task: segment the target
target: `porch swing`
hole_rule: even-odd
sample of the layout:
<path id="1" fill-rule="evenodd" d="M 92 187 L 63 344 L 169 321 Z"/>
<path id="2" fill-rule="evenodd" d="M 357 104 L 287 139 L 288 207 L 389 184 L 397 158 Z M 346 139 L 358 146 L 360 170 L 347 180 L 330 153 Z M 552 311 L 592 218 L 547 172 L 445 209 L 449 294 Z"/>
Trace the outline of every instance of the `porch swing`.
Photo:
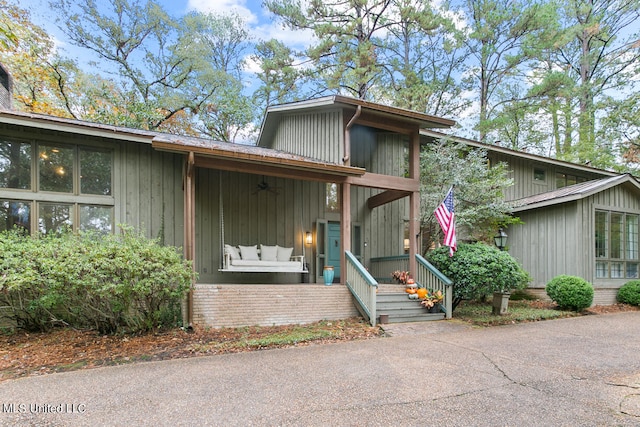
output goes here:
<path id="1" fill-rule="evenodd" d="M 225 229 L 223 200 L 221 179 L 219 179 L 220 186 L 219 193 L 219 207 L 221 254 L 222 254 L 220 267 L 218 271 L 223 272 L 268 273 L 307 273 L 304 248 L 304 241 L 302 244 L 303 251 L 302 255 L 292 255 L 294 247 L 282 247 L 278 245 L 266 245 L 261 243 L 250 246 L 233 245 L 229 244 L 225 241 Z"/>

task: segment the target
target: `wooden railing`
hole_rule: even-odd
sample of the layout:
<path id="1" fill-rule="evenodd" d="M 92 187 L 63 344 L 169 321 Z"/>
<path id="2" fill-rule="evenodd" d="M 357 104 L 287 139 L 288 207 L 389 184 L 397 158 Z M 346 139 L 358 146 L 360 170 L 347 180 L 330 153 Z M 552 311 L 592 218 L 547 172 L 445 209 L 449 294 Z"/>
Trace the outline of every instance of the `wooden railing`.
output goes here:
<path id="1" fill-rule="evenodd" d="M 373 277 L 362 265 L 351 252 L 346 251 L 346 284 L 357 302 L 357 306 L 359 310 L 369 321 L 372 326 L 376 326 L 376 292 L 378 285 L 377 281 Z"/>
<path id="2" fill-rule="evenodd" d="M 408 255 L 398 255 L 400 256 L 395 256 L 372 258 L 370 261 L 370 271 L 372 276 L 380 283 L 387 283 L 392 281 L 392 273 L 395 271 L 408 271 L 409 257 Z"/>
<path id="3" fill-rule="evenodd" d="M 424 287 L 431 291 L 437 292 L 439 289 L 444 295 L 444 303 L 446 318 L 450 319 L 452 315 L 453 285 L 452 281 L 444 275 L 425 259 L 420 255 L 416 253 L 417 269 L 415 279 L 419 286 Z"/>

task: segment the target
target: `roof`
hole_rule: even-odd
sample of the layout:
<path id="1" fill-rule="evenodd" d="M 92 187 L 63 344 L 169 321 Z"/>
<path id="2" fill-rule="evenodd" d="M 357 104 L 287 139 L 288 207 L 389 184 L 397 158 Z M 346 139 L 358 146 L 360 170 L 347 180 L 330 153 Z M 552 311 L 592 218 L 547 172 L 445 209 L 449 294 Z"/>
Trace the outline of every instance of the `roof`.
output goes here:
<path id="1" fill-rule="evenodd" d="M 13 110 L 4 110 L 0 109 L 0 123 L 25 126 L 42 129 L 100 137 L 146 143 L 150 144 L 153 138 L 158 132 L 147 131 L 117 126 L 96 123 L 48 115 L 22 112 Z"/>
<path id="2" fill-rule="evenodd" d="M 486 150 L 492 152 L 498 153 L 530 160 L 534 162 L 544 163 L 568 169 L 584 171 L 599 174 L 605 176 L 619 176 L 619 173 L 593 167 L 560 160 L 521 151 L 511 149 L 470 139 L 454 136 L 431 130 L 420 130 L 421 135 L 431 138 L 441 138 L 446 139 L 469 146 Z"/>
<path id="3" fill-rule="evenodd" d="M 283 114 L 307 111 L 319 111 L 331 109 L 336 107 L 355 111 L 359 106 L 364 112 L 381 119 L 392 119 L 399 122 L 404 122 L 409 126 L 416 126 L 420 129 L 425 128 L 449 128 L 457 124 L 454 120 L 425 114 L 410 110 L 371 102 L 355 98 L 336 95 L 278 105 L 269 107 L 262 124 L 258 145 L 263 145 L 265 141 L 270 141 Z"/>
<path id="4" fill-rule="evenodd" d="M 581 183 L 565 187 L 552 191 L 516 200 L 511 202 L 513 207 L 512 212 L 516 212 L 523 211 L 565 203 L 582 199 L 610 188 L 620 185 L 625 184 L 630 186 L 640 193 L 640 183 L 629 174 L 615 176 Z"/>
<path id="5" fill-rule="evenodd" d="M 187 153 L 192 152 L 197 155 L 246 163 L 254 163 L 265 164 L 292 169 L 299 169 L 343 176 L 357 176 L 365 174 L 365 170 L 361 168 L 341 165 L 273 149 L 249 145 L 221 142 L 200 138 L 166 134 L 160 134 L 153 139 L 152 146 L 158 150 Z"/>
<path id="6" fill-rule="evenodd" d="M 155 148 L 165 151 L 180 152 L 184 153 L 193 152 L 203 156 L 222 158 L 234 161 L 251 162 L 271 165 L 283 168 L 307 169 L 330 174 L 346 176 L 356 176 L 361 175 L 365 172 L 360 168 L 331 164 L 319 160 L 265 148 L 240 144 L 220 142 L 209 139 L 170 134 L 96 123 L 54 116 L 0 109 L 0 123 L 23 126 L 34 128 L 107 138 L 132 142 L 150 144 Z"/>

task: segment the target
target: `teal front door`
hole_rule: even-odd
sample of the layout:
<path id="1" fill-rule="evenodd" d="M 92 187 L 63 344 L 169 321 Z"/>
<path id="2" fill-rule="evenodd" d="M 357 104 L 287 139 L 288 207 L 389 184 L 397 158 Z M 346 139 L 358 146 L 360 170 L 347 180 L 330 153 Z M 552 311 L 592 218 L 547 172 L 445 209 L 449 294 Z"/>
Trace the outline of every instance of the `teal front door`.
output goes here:
<path id="1" fill-rule="evenodd" d="M 326 265 L 330 265 L 334 267 L 334 282 L 339 282 L 340 274 L 341 247 L 340 242 L 340 223 L 328 223 L 327 242 L 327 256 Z"/>

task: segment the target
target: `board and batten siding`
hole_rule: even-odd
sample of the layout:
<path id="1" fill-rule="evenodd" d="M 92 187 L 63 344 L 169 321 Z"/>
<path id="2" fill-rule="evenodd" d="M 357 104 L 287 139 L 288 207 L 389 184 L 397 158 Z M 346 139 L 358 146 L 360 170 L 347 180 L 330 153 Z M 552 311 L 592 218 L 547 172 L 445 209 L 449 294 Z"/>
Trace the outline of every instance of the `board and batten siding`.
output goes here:
<path id="1" fill-rule="evenodd" d="M 351 130 L 351 165 L 357 167 L 361 167 L 372 173 L 387 175 L 398 177 L 403 177 L 407 171 L 408 163 L 408 152 L 409 142 L 407 136 L 395 133 L 379 132 L 374 129 L 368 127 L 355 125 Z"/>
<path id="2" fill-rule="evenodd" d="M 556 180 L 556 173 L 563 173 L 576 176 L 590 180 L 599 179 L 610 175 L 605 175 L 594 172 L 590 172 L 579 170 L 573 170 L 550 164 L 541 162 L 536 162 L 529 159 L 497 153 L 488 153 L 492 164 L 500 162 L 508 163 L 509 177 L 513 179 L 514 184 L 505 190 L 505 200 L 509 201 L 544 193 L 557 189 Z M 540 169 L 545 171 L 545 181 L 534 181 L 534 169 Z"/>
<path id="3" fill-rule="evenodd" d="M 343 116 L 341 110 L 332 110 L 323 112 L 286 115 L 282 117 L 271 144 L 270 148 L 288 152 L 340 165 L 344 156 L 344 145 Z"/>
<path id="4" fill-rule="evenodd" d="M 117 177 L 115 190 L 116 206 L 115 223 L 125 223 L 143 231 L 146 236 L 152 238 L 161 238 L 164 244 L 182 247 L 184 240 L 184 193 L 182 187 L 182 173 L 185 160 L 183 155 L 156 151 L 150 145 L 142 144 L 121 143 L 121 149 L 116 156 L 116 169 Z"/>
<path id="5" fill-rule="evenodd" d="M 518 215 L 525 224 L 511 225 L 507 231 L 509 236 L 508 247 L 509 253 L 519 261 L 525 270 L 529 272 L 533 279 L 530 288 L 544 288 L 549 280 L 558 275 L 565 274 L 582 276 L 584 272 L 585 259 L 584 254 L 587 249 L 583 231 L 577 220 L 578 216 L 577 202 L 571 202 L 566 204 L 519 213 Z"/>

